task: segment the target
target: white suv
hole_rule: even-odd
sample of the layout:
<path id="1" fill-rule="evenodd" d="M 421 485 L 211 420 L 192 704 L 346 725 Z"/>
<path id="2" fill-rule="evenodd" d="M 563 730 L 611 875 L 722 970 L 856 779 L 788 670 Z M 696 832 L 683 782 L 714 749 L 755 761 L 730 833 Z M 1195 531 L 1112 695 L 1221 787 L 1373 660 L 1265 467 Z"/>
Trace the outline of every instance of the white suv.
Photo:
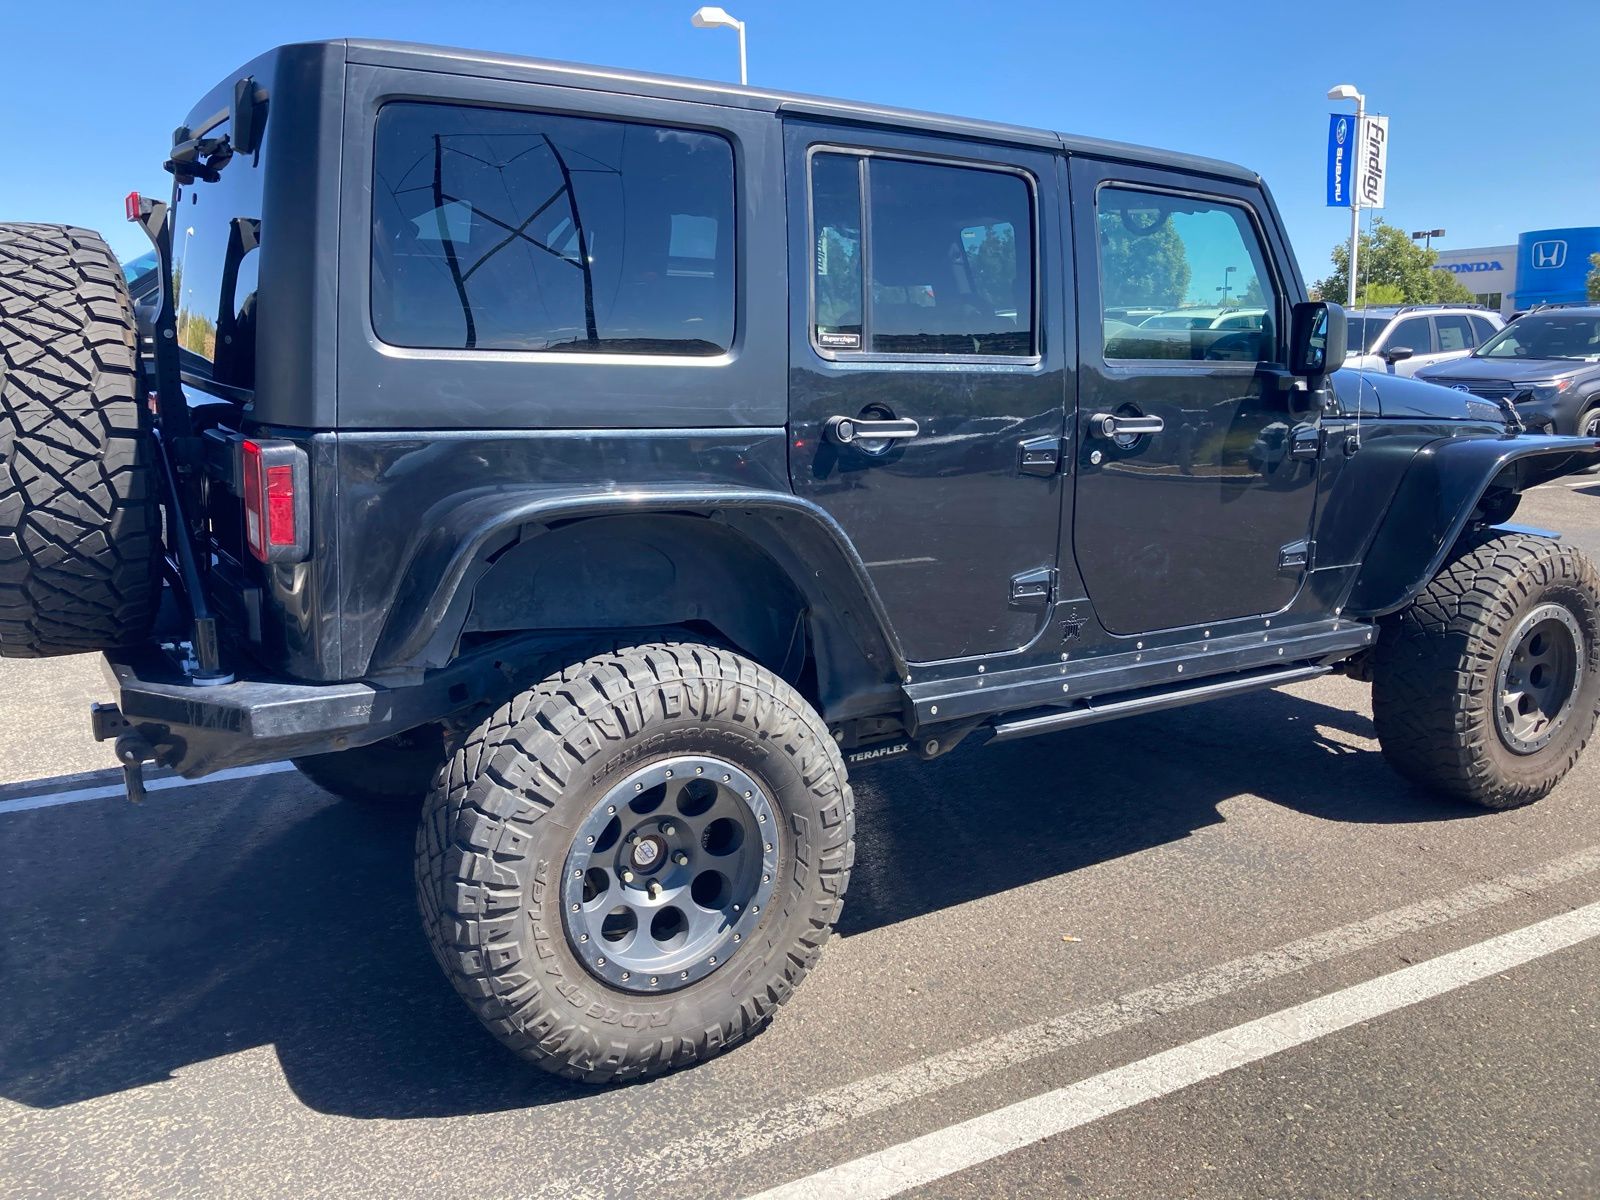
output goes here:
<path id="1" fill-rule="evenodd" d="M 1346 362 L 1347 368 L 1378 370 L 1411 377 L 1422 366 L 1466 356 L 1505 327 L 1505 323 L 1494 311 L 1462 305 L 1414 305 L 1410 306 L 1359 308 L 1348 313 L 1350 354 Z"/>

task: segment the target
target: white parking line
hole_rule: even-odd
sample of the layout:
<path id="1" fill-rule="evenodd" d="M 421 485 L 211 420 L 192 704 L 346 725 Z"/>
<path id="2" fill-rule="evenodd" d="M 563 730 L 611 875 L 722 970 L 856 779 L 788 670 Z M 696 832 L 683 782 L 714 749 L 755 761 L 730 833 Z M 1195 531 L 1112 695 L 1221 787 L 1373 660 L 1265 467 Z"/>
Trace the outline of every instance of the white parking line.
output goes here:
<path id="1" fill-rule="evenodd" d="M 120 783 L 22 797 L 0 802 L 0 815 L 47 808 L 88 801 L 123 797 L 127 794 L 124 785 Z M 294 770 L 293 764 L 288 762 L 270 763 L 227 769 L 202 777 L 191 779 L 173 776 L 150 780 L 145 785 L 147 793 L 189 786 L 225 782 Z"/>
<path id="2" fill-rule="evenodd" d="M 882 1200 L 1005 1155 L 1040 1141 L 1339 1031 L 1438 996 L 1600 935 L 1600 902 L 1254 1020 L 1056 1090 L 1002 1108 L 761 1193 L 758 1200 Z"/>
<path id="3" fill-rule="evenodd" d="M 609 1167 L 602 1182 L 608 1194 L 620 1194 L 661 1180 L 690 1178 L 821 1132 L 840 1129 L 879 1113 L 1231 994 L 1429 928 L 1435 927 L 1600 871 L 1600 846 L 1595 844 L 1534 867 L 1411 904 L 1251 954 L 819 1092 L 653 1147 L 634 1145 L 625 1159 Z M 593 1172 L 545 1179 L 530 1192 L 541 1200 L 561 1200 L 590 1191 L 597 1181 Z"/>

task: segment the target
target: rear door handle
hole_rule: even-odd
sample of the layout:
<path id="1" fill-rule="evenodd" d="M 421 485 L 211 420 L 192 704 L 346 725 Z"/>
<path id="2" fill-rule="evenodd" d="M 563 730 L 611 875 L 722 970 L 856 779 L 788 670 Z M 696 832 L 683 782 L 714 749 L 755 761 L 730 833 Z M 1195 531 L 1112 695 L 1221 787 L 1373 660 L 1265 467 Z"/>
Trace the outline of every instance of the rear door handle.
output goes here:
<path id="1" fill-rule="evenodd" d="M 1097 413 L 1089 418 L 1089 431 L 1091 435 L 1107 439 L 1115 439 L 1119 437 L 1135 437 L 1161 433 L 1165 426 L 1163 418 L 1149 415 L 1125 416 L 1108 413 Z"/>
<path id="2" fill-rule="evenodd" d="M 921 431 L 918 422 L 911 418 L 870 419 L 842 416 L 833 416 L 827 420 L 824 430 L 827 439 L 838 444 L 847 445 L 857 442 L 896 441 L 914 438 Z"/>

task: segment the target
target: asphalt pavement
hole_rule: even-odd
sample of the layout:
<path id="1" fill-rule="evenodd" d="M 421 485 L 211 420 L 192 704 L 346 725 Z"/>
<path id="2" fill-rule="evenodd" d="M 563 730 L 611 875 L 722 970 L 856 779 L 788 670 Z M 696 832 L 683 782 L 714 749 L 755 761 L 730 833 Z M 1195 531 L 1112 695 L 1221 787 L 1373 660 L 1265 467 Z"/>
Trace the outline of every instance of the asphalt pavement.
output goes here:
<path id="1" fill-rule="evenodd" d="M 1490 815 L 1418 795 L 1386 769 L 1372 735 L 1368 688 L 1343 678 L 918 762 L 892 761 L 857 769 L 858 859 L 843 919 L 822 963 L 761 1038 L 707 1065 L 639 1086 L 595 1090 L 558 1081 L 518 1062 L 481 1030 L 438 973 L 416 923 L 410 878 L 414 813 L 338 802 L 287 769 L 160 787 L 138 808 L 120 798 L 108 751 L 88 738 L 86 703 L 106 696 L 95 660 L 0 663 L 0 1195 L 27 1196 L 746 1197 L 774 1188 L 778 1196 L 1599 1196 L 1600 753 L 1591 748 L 1556 793 L 1529 809 Z M 1556 529 L 1600 558 L 1600 479 L 1586 477 L 1531 492 L 1517 520 Z"/>

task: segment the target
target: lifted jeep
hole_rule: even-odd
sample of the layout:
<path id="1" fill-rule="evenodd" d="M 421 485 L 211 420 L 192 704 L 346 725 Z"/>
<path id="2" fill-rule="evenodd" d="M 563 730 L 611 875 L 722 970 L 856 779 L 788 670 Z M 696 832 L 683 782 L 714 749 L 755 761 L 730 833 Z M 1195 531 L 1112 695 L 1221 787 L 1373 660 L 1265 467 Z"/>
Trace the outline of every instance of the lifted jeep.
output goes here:
<path id="1" fill-rule="evenodd" d="M 841 907 L 855 850 L 846 763 L 1059 730 L 1345 671 L 1373 681 L 1376 728 L 1390 762 L 1421 787 L 1497 809 L 1538 800 L 1573 766 L 1600 708 L 1600 577 L 1574 548 L 1506 525 L 1524 488 L 1600 461 L 1600 439 L 1526 435 L 1511 406 L 1401 378 L 1344 373 L 1345 314 L 1308 297 L 1271 196 L 1256 174 L 1221 162 L 1023 128 L 487 54 L 345 40 L 283 47 L 250 62 L 194 107 L 167 152 L 173 195 L 127 202 L 157 252 L 163 299 L 141 330 L 111 253 L 92 232 L 44 224 L 0 226 L 0 651 L 13 657 L 104 650 L 116 703 L 95 709 L 137 796 L 146 763 L 193 775 L 285 757 L 335 795 L 422 804 L 415 877 L 426 934 L 445 973 L 495 1036 L 541 1067 L 593 1082 L 638 1079 L 718 1054 L 762 1029 L 816 960 Z M 1226 262 L 1252 320 L 1140 323 L 1138 314 L 1199 308 Z M 193 229 L 178 273 L 173 230 Z"/>

